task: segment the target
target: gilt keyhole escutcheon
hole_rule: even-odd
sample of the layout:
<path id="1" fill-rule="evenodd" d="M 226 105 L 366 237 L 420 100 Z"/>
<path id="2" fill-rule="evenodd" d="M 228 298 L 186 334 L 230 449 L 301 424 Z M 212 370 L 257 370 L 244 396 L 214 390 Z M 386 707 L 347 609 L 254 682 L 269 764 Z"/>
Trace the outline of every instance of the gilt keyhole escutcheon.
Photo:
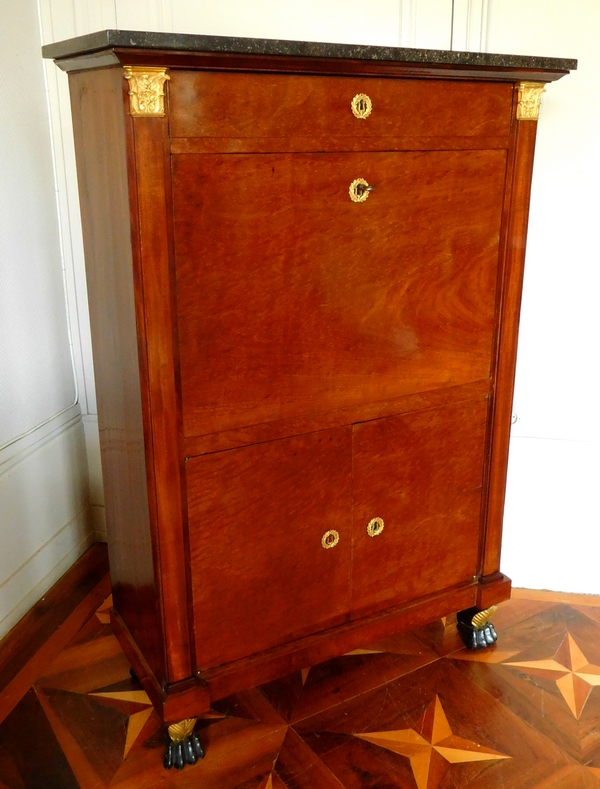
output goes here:
<path id="1" fill-rule="evenodd" d="M 368 199 L 369 194 L 375 187 L 371 186 L 364 178 L 357 178 L 349 185 L 349 193 L 350 199 L 354 202 L 364 202 Z"/>
<path id="2" fill-rule="evenodd" d="M 372 113 L 372 102 L 368 95 L 360 93 L 355 95 L 351 102 L 351 108 L 354 116 L 359 119 L 365 119 Z"/>
<path id="3" fill-rule="evenodd" d="M 370 537 L 375 537 L 381 534 L 384 528 L 384 523 L 383 519 L 379 517 L 374 517 L 369 523 L 367 527 L 367 532 Z"/>
<path id="4" fill-rule="evenodd" d="M 323 536 L 321 540 L 322 548 L 329 549 L 335 547 L 338 543 L 340 539 L 339 533 L 335 530 L 328 530 Z"/>

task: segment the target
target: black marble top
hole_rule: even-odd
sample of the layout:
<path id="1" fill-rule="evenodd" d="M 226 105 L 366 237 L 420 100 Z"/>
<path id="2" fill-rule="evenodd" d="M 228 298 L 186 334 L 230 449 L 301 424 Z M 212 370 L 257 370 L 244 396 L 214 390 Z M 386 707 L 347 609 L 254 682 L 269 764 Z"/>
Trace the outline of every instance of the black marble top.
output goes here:
<path id="1" fill-rule="evenodd" d="M 577 68 L 577 61 L 572 59 L 424 49 L 280 40 L 154 32 L 115 30 L 106 30 L 43 46 L 42 51 L 44 57 L 57 59 L 76 56 L 113 48 L 129 48 L 242 54 L 275 55 L 320 58 L 336 58 L 411 63 L 527 69 L 572 70 Z"/>

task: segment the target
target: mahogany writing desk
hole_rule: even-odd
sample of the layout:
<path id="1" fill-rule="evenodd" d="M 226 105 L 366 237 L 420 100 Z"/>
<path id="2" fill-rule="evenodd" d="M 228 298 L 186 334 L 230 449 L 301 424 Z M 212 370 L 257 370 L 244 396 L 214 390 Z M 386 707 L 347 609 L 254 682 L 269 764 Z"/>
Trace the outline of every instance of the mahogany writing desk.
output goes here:
<path id="1" fill-rule="evenodd" d="M 152 700 L 172 729 L 166 764 L 192 762 L 201 754 L 192 724 L 213 700 L 453 612 L 470 646 L 482 648 L 496 639 L 485 609 L 509 596 L 510 583 L 498 566 L 529 193 L 540 92 L 577 65 L 568 60 L 118 31 L 106 31 L 44 48 L 70 78 L 95 362 L 116 634 Z"/>

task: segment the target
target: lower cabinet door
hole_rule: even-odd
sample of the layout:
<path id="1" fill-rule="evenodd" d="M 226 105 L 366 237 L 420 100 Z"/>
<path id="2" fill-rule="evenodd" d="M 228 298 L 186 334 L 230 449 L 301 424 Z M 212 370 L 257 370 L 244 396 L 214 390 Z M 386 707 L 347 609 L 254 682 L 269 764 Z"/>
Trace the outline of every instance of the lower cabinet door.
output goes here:
<path id="1" fill-rule="evenodd" d="M 482 398 L 361 424 L 353 427 L 354 542 L 352 612 L 354 618 L 424 596 L 470 580 L 477 572 L 480 536 L 482 488 L 488 399 Z"/>
<path id="2" fill-rule="evenodd" d="M 305 435 L 193 458 L 187 461 L 190 561 L 197 665 L 200 669 L 233 661 L 348 620 L 350 607 L 351 537 L 351 444 L 352 428 L 348 427 Z"/>

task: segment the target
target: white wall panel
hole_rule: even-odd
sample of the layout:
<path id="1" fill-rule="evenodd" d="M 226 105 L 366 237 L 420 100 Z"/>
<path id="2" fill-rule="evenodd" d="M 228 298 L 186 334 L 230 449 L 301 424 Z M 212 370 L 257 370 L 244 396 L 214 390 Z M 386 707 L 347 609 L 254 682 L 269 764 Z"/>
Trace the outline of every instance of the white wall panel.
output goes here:
<path id="1" fill-rule="evenodd" d="M 599 378 L 597 359 L 600 342 L 600 315 L 597 304 L 600 281 L 600 266 L 597 233 L 600 199 L 597 186 L 600 178 L 600 106 L 594 99 L 600 56 L 600 4 L 586 0 L 489 0 L 487 38 L 488 51 L 579 58 L 579 69 L 548 87 L 542 102 L 534 168 L 514 407 L 518 420 L 513 428 L 504 532 L 504 569 L 518 585 L 600 594 L 600 578 L 593 563 L 599 547 L 600 503 L 597 493 L 600 467 L 600 424 L 597 397 Z"/>
<path id="2" fill-rule="evenodd" d="M 399 41 L 399 0 L 372 0 L 368 4 L 362 0 L 278 0 L 263 0 L 252 2 L 247 0 L 207 1 L 201 3 L 196 0 L 173 0 L 173 29 L 178 32 L 219 35 L 370 44 L 397 46 Z"/>
<path id="3" fill-rule="evenodd" d="M 93 366 L 81 224 L 77 186 L 77 180 L 67 76 L 51 63 L 45 62 L 50 107 L 59 109 L 49 113 L 52 133 L 59 220 L 64 268 L 70 330 L 80 405 L 85 413 L 97 413 Z"/>
<path id="4" fill-rule="evenodd" d="M 597 294 L 600 289 L 600 253 L 597 240 L 597 228 L 600 211 L 600 103 L 593 101 L 600 64 L 600 5 L 583 0 L 521 3 L 514 0 L 491 1 L 488 47 L 529 53 L 576 57 L 580 59 L 579 69 L 555 84 L 549 85 L 542 101 L 534 172 L 514 411 L 519 417 L 514 434 L 579 440 L 600 439 L 600 413 L 595 403 L 600 376 L 594 360 L 600 338 L 600 312 L 597 307 Z M 510 25 L 518 8 L 519 25 Z"/>
<path id="5" fill-rule="evenodd" d="M 0 54 L 3 66 L 0 70 L 0 105 L 3 111 L 0 132 L 0 285 L 0 447 L 72 405 L 76 399 L 65 307 L 65 299 L 57 222 L 57 213 L 43 67 L 39 54 L 40 39 L 36 7 L 33 1 L 14 6 L 9 14 L 5 14 L 0 28 Z"/>
<path id="6" fill-rule="evenodd" d="M 420 48 L 441 49 L 451 49 L 452 14 L 453 0 L 415 0 L 416 10 L 416 19 L 414 40 L 410 45 Z"/>
<path id="7" fill-rule="evenodd" d="M 418 0 L 400 0 L 399 5 L 399 34 L 398 45 L 402 47 L 415 47 L 417 34 L 417 12 Z"/>
<path id="8" fill-rule="evenodd" d="M 400 0 L 400 26 L 399 45 L 405 47 L 413 47 L 435 49 L 451 49 L 450 43 L 452 24 L 452 0 Z"/>
<path id="9" fill-rule="evenodd" d="M 452 49 L 458 51 L 486 51 L 488 12 L 488 0 L 454 0 L 453 6 L 452 43 Z"/>
<path id="10" fill-rule="evenodd" d="M 88 495 L 89 517 L 88 529 L 100 540 L 107 539 L 103 504 L 95 388 L 82 235 L 68 83 L 68 77 L 50 61 L 44 61 L 48 91 L 59 218 L 68 306 L 68 313 L 79 396 L 83 418 L 89 485 Z M 70 38 L 97 30 L 117 27 L 116 6 L 114 0 L 92 0 L 82 3 L 72 0 L 38 0 L 42 43 Z"/>
<path id="11" fill-rule="evenodd" d="M 119 29 L 128 30 L 142 30 L 172 32 L 173 21 L 171 0 L 115 0 L 117 18 L 116 25 Z"/>
<path id="12" fill-rule="evenodd" d="M 97 30 L 117 27 L 117 3 L 113 0 L 76 0 L 71 0 L 75 19 L 75 26 L 77 31 L 91 32 Z"/>
<path id="13" fill-rule="evenodd" d="M 87 463 L 81 417 L 77 416 L 0 464 L 0 507 L 3 545 L 0 554 L 0 639 L 7 632 L 89 546 L 94 538 L 89 521 Z"/>
<path id="14" fill-rule="evenodd" d="M 0 103 L 3 115 L 0 130 L 0 531 L 3 540 L 0 555 L 0 638 L 29 608 L 91 543 L 87 466 L 84 436 L 76 390 L 68 327 L 63 270 L 51 139 L 38 14 L 35 0 L 23 0 L 3 15 L 0 30 Z"/>
<path id="15" fill-rule="evenodd" d="M 600 443 L 594 442 L 566 441 L 515 437 L 511 444 L 508 493 L 506 502 L 502 568 L 516 586 L 593 594 L 600 593 L 597 557 L 600 551 L 600 515 L 598 507 L 598 481 L 600 477 Z"/>
<path id="16" fill-rule="evenodd" d="M 79 396 L 83 413 L 95 414 L 97 410 L 96 401 L 82 236 L 68 84 L 68 77 L 50 61 L 44 61 L 48 91 L 59 216 L 68 305 L 68 313 Z M 117 27 L 115 0 L 93 0 L 83 3 L 71 0 L 38 0 L 42 42 L 47 43 L 86 34 L 100 29 Z"/>
<path id="17" fill-rule="evenodd" d="M 98 30 L 117 27 L 115 0 L 38 0 L 42 30 L 44 35 L 44 44 L 48 33 L 56 41 L 70 38 Z"/>

